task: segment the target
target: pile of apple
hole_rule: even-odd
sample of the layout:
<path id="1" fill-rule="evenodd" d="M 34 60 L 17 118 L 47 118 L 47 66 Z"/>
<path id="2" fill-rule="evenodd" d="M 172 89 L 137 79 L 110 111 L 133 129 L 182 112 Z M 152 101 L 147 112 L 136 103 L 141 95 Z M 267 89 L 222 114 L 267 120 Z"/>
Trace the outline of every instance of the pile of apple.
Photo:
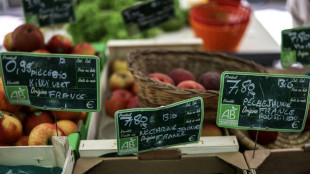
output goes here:
<path id="1" fill-rule="evenodd" d="M 159 73 L 158 72 L 149 74 L 148 77 L 157 81 L 167 84 L 174 85 L 181 89 L 193 89 L 205 91 L 208 90 L 219 90 L 220 86 L 220 75 L 218 72 L 210 71 L 206 72 L 201 75 L 197 81 L 196 80 L 195 76 L 189 71 L 185 69 L 181 68 L 176 68 L 167 74 Z"/>
<path id="2" fill-rule="evenodd" d="M 51 143 L 51 137 L 56 135 L 61 136 L 66 136 L 72 133 L 76 132 L 78 120 L 86 121 L 87 113 L 83 112 L 56 111 L 38 110 L 32 107 L 13 105 L 9 104 L 6 98 L 1 77 L 0 80 L 0 146 L 19 145 L 47 145 Z M 89 42 L 79 42 L 73 45 L 69 37 L 58 34 L 53 35 L 49 41 L 45 44 L 43 35 L 39 28 L 31 24 L 22 24 L 13 31 L 7 34 L 6 35 L 3 44 L 7 51 L 17 51 L 24 52 L 45 53 L 73 54 L 88 55 L 95 55 L 95 50 Z M 57 127 L 55 122 L 57 119 Z"/>
<path id="3" fill-rule="evenodd" d="M 51 137 L 56 135 L 61 136 L 67 136 L 72 133 L 76 132 L 77 128 L 77 124 L 79 120 L 86 121 L 87 113 L 85 112 L 54 111 L 42 110 L 38 110 L 32 107 L 17 105 L 13 105 L 9 104 L 6 98 L 1 77 L 0 79 L 0 142 L 0 146 L 8 146 L 12 145 L 16 146 L 39 145 L 47 145 L 51 144 Z M 55 114 L 57 119 L 57 128 L 56 130 L 55 118 Z"/>
<path id="4" fill-rule="evenodd" d="M 116 59 L 112 62 L 111 69 L 112 69 L 111 74 L 108 78 L 109 78 L 109 86 L 110 94 L 105 101 L 105 111 L 108 116 L 113 117 L 116 111 L 124 109 L 139 108 L 139 104 L 137 92 L 138 92 L 135 84 L 133 76 L 128 69 L 127 64 L 125 60 Z M 153 73 L 148 75 L 148 77 L 157 81 L 167 84 L 171 85 L 175 85 L 180 88 L 185 89 L 196 89 L 205 91 L 206 90 L 218 90 L 220 86 L 220 75 L 215 72 L 207 72 L 202 75 L 199 79 L 200 83 L 196 82 L 195 77 L 190 71 L 180 68 L 172 70 L 169 74 L 157 73 Z M 223 136 L 222 130 L 213 123 L 204 123 L 201 132 L 201 136 Z"/>
<path id="5" fill-rule="evenodd" d="M 110 94 L 107 98 L 105 102 L 105 110 L 108 116 L 113 117 L 116 111 L 124 109 L 139 108 L 137 90 L 134 82 L 134 78 L 130 71 L 128 69 L 127 65 L 126 60 L 117 59 L 113 61 L 111 68 L 112 71 L 110 76 L 109 77 L 109 86 Z"/>
<path id="6" fill-rule="evenodd" d="M 95 50 L 90 43 L 86 42 L 79 42 L 73 45 L 71 39 L 67 36 L 59 34 L 56 34 L 51 37 L 47 43 L 44 43 L 44 36 L 39 28 L 32 24 L 23 24 L 19 26 L 12 32 L 6 34 L 3 41 L 3 45 L 7 51 L 33 52 L 34 53 L 47 53 L 70 54 L 93 55 L 95 55 Z"/>

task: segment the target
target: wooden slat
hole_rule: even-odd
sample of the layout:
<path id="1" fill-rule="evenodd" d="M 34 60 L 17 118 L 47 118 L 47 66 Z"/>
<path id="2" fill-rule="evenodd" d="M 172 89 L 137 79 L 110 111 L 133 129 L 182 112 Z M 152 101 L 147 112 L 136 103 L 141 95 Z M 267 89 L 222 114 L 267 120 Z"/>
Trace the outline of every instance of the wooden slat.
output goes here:
<path id="1" fill-rule="evenodd" d="M 56 136 L 52 137 L 52 142 L 55 156 L 56 164 L 57 167 L 63 167 L 66 159 L 67 152 L 69 147 L 67 137 L 65 136 Z"/>
<path id="2" fill-rule="evenodd" d="M 204 154 L 215 153 L 234 152 L 238 152 L 239 148 L 239 145 L 237 140 L 235 136 L 217 136 L 215 137 L 201 137 L 199 142 L 194 144 L 190 144 L 175 146 L 170 147 L 173 148 L 178 148 L 181 150 L 182 154 Z M 109 139 L 105 140 L 82 140 L 80 144 L 79 151 L 81 157 L 98 157 L 107 154 L 112 153 L 116 153 L 117 151 L 117 144 L 115 139 Z"/>
<path id="3" fill-rule="evenodd" d="M 74 168 L 75 162 L 73 151 L 71 147 L 69 147 L 66 157 L 66 158 L 63 168 L 62 174 L 72 174 Z"/>
<path id="4" fill-rule="evenodd" d="M 56 163 L 53 146 L 10 146 L 8 147 L 0 147 L 0 164 L 7 165 L 15 166 L 20 165 L 32 165 L 44 167 L 55 167 Z"/>

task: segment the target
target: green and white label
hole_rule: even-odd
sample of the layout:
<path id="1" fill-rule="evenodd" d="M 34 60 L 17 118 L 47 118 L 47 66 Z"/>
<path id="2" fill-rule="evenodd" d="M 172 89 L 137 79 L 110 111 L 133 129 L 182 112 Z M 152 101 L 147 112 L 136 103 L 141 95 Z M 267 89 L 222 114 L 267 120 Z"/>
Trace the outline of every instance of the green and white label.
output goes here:
<path id="1" fill-rule="evenodd" d="M 233 72 L 224 72 L 221 76 L 221 85 L 218 106 L 217 125 L 221 127 L 243 129 L 264 130 L 288 132 L 299 132 L 303 130 L 308 111 L 309 85 L 310 80 L 309 76 L 278 75 L 272 74 Z"/>
<path id="2" fill-rule="evenodd" d="M 221 110 L 219 121 L 219 125 L 223 125 L 238 126 L 239 115 L 240 107 L 239 105 L 235 105 L 223 104 Z"/>
<path id="3" fill-rule="evenodd" d="M 28 90 L 27 86 L 7 86 L 7 95 L 10 102 L 20 105 L 29 105 L 30 103 L 29 97 Z"/>

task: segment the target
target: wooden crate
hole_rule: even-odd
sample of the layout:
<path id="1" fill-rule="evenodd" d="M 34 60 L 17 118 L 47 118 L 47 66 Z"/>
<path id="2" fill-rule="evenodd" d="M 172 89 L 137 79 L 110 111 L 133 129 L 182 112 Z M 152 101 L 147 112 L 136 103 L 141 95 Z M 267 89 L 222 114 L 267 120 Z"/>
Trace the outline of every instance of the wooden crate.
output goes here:
<path id="1" fill-rule="evenodd" d="M 52 138 L 52 145 L 42 146 L 4 146 L 0 147 L 0 164 L 9 166 L 30 165 L 44 167 L 59 167 L 63 169 L 62 174 L 71 174 L 74 167 L 75 161 L 71 147 L 69 147 L 67 137 L 65 136 L 56 136 Z"/>

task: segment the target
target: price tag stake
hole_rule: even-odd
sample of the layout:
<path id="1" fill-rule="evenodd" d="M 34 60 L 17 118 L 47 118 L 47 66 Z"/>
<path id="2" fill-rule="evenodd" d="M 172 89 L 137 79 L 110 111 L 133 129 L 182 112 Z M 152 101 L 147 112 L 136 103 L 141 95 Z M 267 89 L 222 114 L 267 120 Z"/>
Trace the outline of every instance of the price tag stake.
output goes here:
<path id="1" fill-rule="evenodd" d="M 255 140 L 254 149 L 252 157 L 253 160 L 255 156 L 256 146 L 259 133 L 258 129 L 256 132 L 256 136 Z"/>

